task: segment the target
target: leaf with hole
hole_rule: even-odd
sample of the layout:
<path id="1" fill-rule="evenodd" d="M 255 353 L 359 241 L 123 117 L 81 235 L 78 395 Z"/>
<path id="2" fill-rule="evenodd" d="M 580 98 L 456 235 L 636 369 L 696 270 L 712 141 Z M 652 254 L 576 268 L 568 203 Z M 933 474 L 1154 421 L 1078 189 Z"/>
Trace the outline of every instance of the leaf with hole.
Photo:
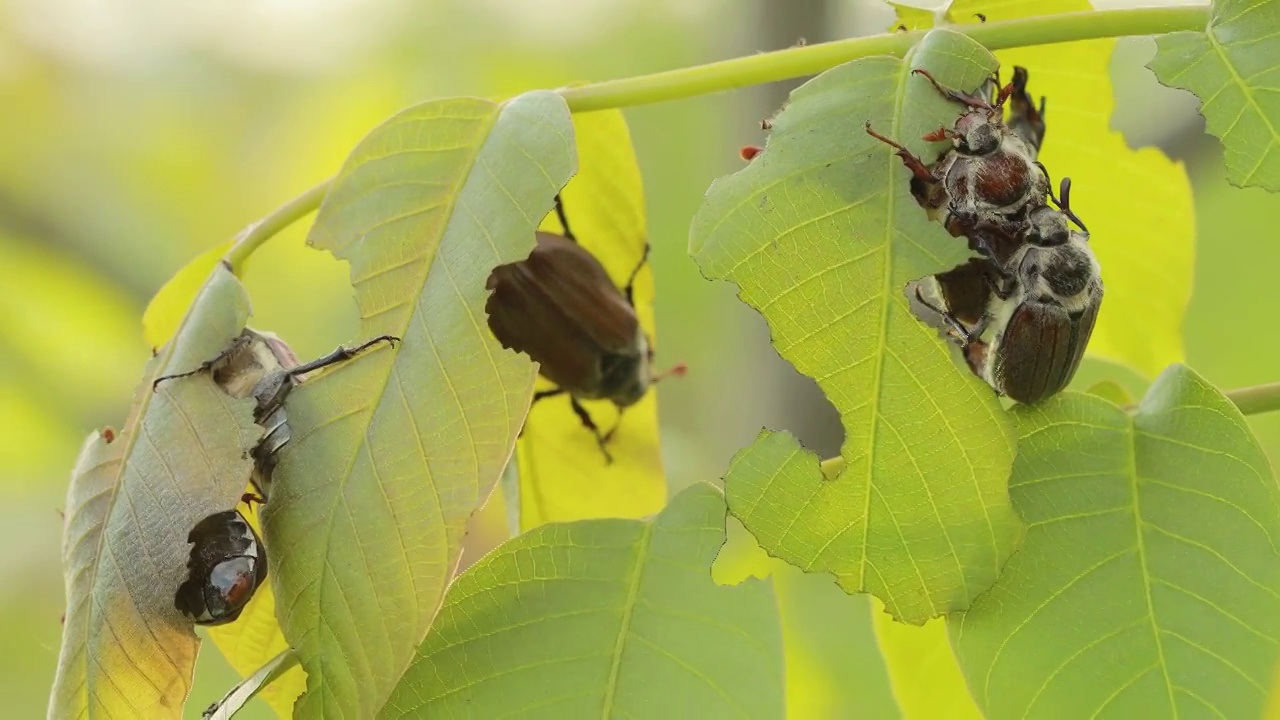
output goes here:
<path id="1" fill-rule="evenodd" d="M 1010 488 L 1017 510 L 1030 526 L 1025 545 L 1009 562 L 998 583 L 965 613 L 951 619 L 951 640 L 976 701 L 991 720 L 1051 715 L 1071 717 L 1260 717 L 1280 652 L 1280 487 L 1244 418 L 1226 397 L 1186 367 L 1172 366 L 1156 380 L 1132 417 L 1101 398 L 1069 391 L 1039 407 L 1015 410 L 1022 438 Z"/>
<path id="2" fill-rule="evenodd" d="M 1176 32 L 1157 37 L 1157 55 L 1148 65 L 1163 84 L 1193 92 L 1200 100 L 1207 131 L 1222 140 L 1229 182 L 1240 187 L 1254 185 L 1280 193 L 1280 65 L 1275 61 L 1280 55 L 1280 0 L 1214 0 L 1209 26 L 1202 32 Z"/>
<path id="3" fill-rule="evenodd" d="M 935 155 L 941 149 L 918 138 L 955 118 L 957 109 L 910 69 L 926 66 L 948 85 L 974 89 L 995 69 L 994 59 L 981 47 L 957 33 L 935 29 L 906 61 L 876 56 L 837 67 L 799 87 L 775 122 L 765 150 L 743 170 L 714 182 L 691 227 L 691 251 L 706 276 L 736 282 L 741 298 L 764 314 L 778 352 L 818 384 L 840 413 L 846 434 L 843 472 L 833 480 L 824 480 L 817 460 L 788 435 L 766 433 L 736 457 L 725 480 L 729 508 L 770 553 L 810 572 L 832 572 L 847 592 L 870 592 L 882 598 L 892 615 L 915 624 L 966 606 L 992 583 L 1020 537 L 1020 525 L 1009 503 L 1006 484 L 1014 453 L 1012 428 L 992 390 L 958 362 L 951 347 L 911 314 L 903 289 L 908 281 L 953 267 L 969 254 L 964 244 L 930 221 L 908 192 L 908 172 L 886 146 L 862 131 L 866 120 L 880 133 L 898 138 L 918 154 Z"/>
<path id="4" fill-rule="evenodd" d="M 528 256 L 534 232 L 574 169 L 573 129 L 563 100 L 554 93 L 537 90 L 500 103 L 468 98 L 431 101 L 401 112 L 374 130 L 353 150 L 322 204 L 308 242 L 348 262 L 362 319 L 358 341 L 388 334 L 403 339 L 393 350 L 379 348 L 306 381 L 291 394 L 288 407 L 293 439 L 280 453 L 272 495 L 261 514 L 272 553 L 272 578 L 281 624 L 307 675 L 307 691 L 296 703 L 298 717 L 371 716 L 381 708 L 434 618 L 457 563 L 466 522 L 492 489 L 508 460 L 529 405 L 536 369 L 526 356 L 502 349 L 490 334 L 484 315 L 485 281 L 494 266 Z"/>

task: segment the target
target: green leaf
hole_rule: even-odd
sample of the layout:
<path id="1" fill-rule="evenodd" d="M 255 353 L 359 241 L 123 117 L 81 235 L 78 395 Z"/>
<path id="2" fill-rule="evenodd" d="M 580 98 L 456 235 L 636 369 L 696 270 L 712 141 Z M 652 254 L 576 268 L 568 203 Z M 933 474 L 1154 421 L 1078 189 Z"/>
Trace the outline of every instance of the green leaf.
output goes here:
<path id="1" fill-rule="evenodd" d="M 1220 138 L 1223 142 L 1229 182 L 1240 187 L 1256 185 L 1273 192 L 1280 192 L 1280 66 L 1276 60 L 1280 55 L 1280 0 L 1214 0 L 1210 26 L 1203 32 L 1176 32 L 1157 37 L 1157 56 L 1148 64 L 1162 84 L 1191 91 L 1200 98 L 1208 132 Z"/>
<path id="2" fill-rule="evenodd" d="M 457 578 L 430 634 L 380 717 L 709 718 L 780 718 L 784 716 L 782 647 L 776 607 L 769 583 L 753 580 L 736 587 L 719 587 L 711 579 L 711 563 L 724 539 L 725 503 L 718 489 L 700 482 L 683 491 L 652 521 L 609 519 L 545 525 L 509 541 Z"/>
<path id="3" fill-rule="evenodd" d="M 239 282 L 223 265 L 216 266 L 172 341 L 147 365 L 127 421 L 119 431 L 95 431 L 89 438 L 76 465 L 68 492 L 63 547 L 67 609 L 58 669 L 51 697 L 50 716 L 180 717 L 188 691 L 199 643 L 191 624 L 174 609 L 174 591 L 187 578 L 188 531 L 205 516 L 235 506 L 252 472 L 248 452 L 263 432 L 252 420 L 253 400 L 235 400 L 218 388 L 207 373 L 163 384 L 153 393 L 152 380 L 163 374 L 190 370 L 219 353 L 242 329 L 248 314 L 248 298 Z"/>
<path id="4" fill-rule="evenodd" d="M 502 349 L 489 332 L 483 311 L 486 278 L 493 267 L 525 257 L 533 246 L 533 232 L 574 169 L 573 133 L 567 108 L 557 94 L 538 90 L 499 104 L 477 99 L 448 99 L 421 104 L 394 116 L 363 140 L 348 159 L 319 212 L 308 242 L 348 261 L 362 319 L 360 341 L 387 334 L 403 338 L 394 352 L 378 351 L 304 382 L 289 399 L 293 440 L 281 453 L 272 496 L 262 513 L 268 542 L 273 548 L 273 584 L 281 623 L 307 674 L 307 691 L 294 707 L 300 717 L 370 717 L 381 707 L 434 618 L 456 565 L 467 520 L 490 493 L 507 463 L 530 401 L 536 366 L 525 356 Z"/>
<path id="5" fill-rule="evenodd" d="M 968 254 L 965 245 L 928 220 L 908 191 L 908 172 L 888 148 L 858 127 L 868 118 L 878 132 L 901 139 L 917 153 L 937 153 L 917 139 L 955 117 L 956 108 L 909 70 L 925 65 L 945 83 L 974 89 L 995 67 L 986 50 L 954 32 L 931 31 L 908 62 L 876 56 L 839 66 L 798 88 L 776 121 L 765 150 L 742 171 L 714 182 L 691 227 L 691 251 L 706 276 L 736 282 L 742 299 L 766 316 L 778 352 L 804 374 L 813 377 L 840 413 L 846 433 L 843 473 L 824 481 L 817 460 L 788 435 L 766 433 L 736 457 L 725 481 L 729 508 L 770 553 L 810 572 L 832 572 L 846 591 L 874 592 L 895 616 L 914 624 L 966 606 L 993 582 L 1021 534 L 1005 488 L 1014 453 L 1012 427 L 991 389 L 960 364 L 936 331 L 912 317 L 903 289 L 907 281 L 954 267 Z"/>
<path id="6" fill-rule="evenodd" d="M 186 264 L 157 291 L 148 304 L 143 314 L 142 321 L 144 338 L 150 347 L 159 348 L 171 339 L 179 327 L 188 309 L 209 275 L 232 245 L 234 241 L 225 241 L 201 253 Z"/>
<path id="7" fill-rule="evenodd" d="M 1017 509 L 1030 525 L 1024 548 L 1011 559 L 997 584 L 951 625 L 952 640 L 973 694 L 989 718 L 1060 717 L 1260 717 L 1280 652 L 1280 492 L 1263 453 L 1240 413 L 1222 394 L 1184 366 L 1173 366 L 1158 378 L 1132 418 L 1102 399 L 1069 391 L 1038 407 L 1017 409 L 1022 439 L 1010 487 Z"/>

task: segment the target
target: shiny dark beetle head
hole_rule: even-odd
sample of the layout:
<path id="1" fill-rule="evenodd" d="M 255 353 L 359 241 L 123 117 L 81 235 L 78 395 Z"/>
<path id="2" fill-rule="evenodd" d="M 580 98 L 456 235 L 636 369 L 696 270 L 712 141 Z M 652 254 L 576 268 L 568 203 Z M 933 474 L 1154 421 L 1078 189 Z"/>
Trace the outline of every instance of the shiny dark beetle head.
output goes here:
<path id="1" fill-rule="evenodd" d="M 236 509 L 211 514 L 196 524 L 187 537 L 192 546 L 188 563 L 188 579 L 179 586 L 173 603 L 177 610 L 197 624 L 206 625 L 220 625 L 236 620 L 257 589 L 267 577 L 267 559 L 265 549 L 254 530 Z"/>
<path id="2" fill-rule="evenodd" d="M 601 433 L 579 400 L 608 400 L 622 410 L 638 402 L 653 383 L 670 374 L 683 372 L 683 365 L 661 374 L 652 370 L 653 350 L 634 309 L 632 286 L 648 257 L 647 245 L 625 286 L 619 289 L 597 258 L 577 243 L 557 195 L 555 206 L 565 233 L 561 235 L 540 231 L 535 234 L 536 246 L 526 259 L 496 267 L 487 279 L 486 288 L 491 291 L 485 307 L 491 332 L 504 348 L 524 353 L 540 364 L 540 374 L 556 385 L 555 389 L 536 393 L 533 401 L 566 393 L 580 421 L 596 435 L 602 450 L 613 432 Z"/>

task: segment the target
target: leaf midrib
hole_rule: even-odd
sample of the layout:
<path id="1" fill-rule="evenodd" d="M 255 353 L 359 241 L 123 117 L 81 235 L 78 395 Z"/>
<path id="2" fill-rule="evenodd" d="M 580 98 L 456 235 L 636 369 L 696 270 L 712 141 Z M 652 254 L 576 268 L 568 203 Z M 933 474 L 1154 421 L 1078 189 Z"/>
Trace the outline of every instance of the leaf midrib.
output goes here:
<path id="1" fill-rule="evenodd" d="M 602 706 L 601 719 L 608 720 L 614 705 L 622 656 L 636 605 L 638 601 L 640 586 L 656 521 L 643 524 L 643 532 L 638 545 L 636 564 L 632 574 L 618 634 L 615 640 L 612 663 Z"/>
<path id="2" fill-rule="evenodd" d="M 96 524 L 98 536 L 91 562 L 91 571 L 88 587 L 87 606 L 84 610 L 83 639 L 81 651 L 75 659 L 75 665 L 84 664 L 83 680 L 73 693 L 84 698 L 83 708 L 88 711 L 88 704 L 91 669 L 89 641 L 96 604 L 92 602 L 92 595 L 96 592 L 102 555 L 108 534 L 105 531 L 121 493 L 122 481 L 141 433 L 139 431 L 156 392 L 146 392 L 145 385 L 167 367 L 172 358 L 177 346 L 193 316 L 193 309 L 199 306 L 203 297 L 209 292 L 212 280 L 219 273 L 227 269 L 220 261 L 207 278 L 189 307 L 155 365 L 153 374 L 144 376 L 135 392 L 142 392 L 143 396 L 131 410 L 121 434 L 127 430 L 127 438 L 123 450 L 115 461 L 114 480 L 109 491 L 110 497 L 100 522 Z M 77 515 L 88 504 L 80 501 L 75 511 Z M 128 424 L 130 419 L 135 421 L 133 425 Z M 99 463 L 94 469 L 107 463 Z M 139 708 L 130 701 L 131 707 Z"/>
<path id="3" fill-rule="evenodd" d="M 479 140 L 464 172 L 459 174 L 444 206 L 448 218 L 438 240 L 423 259 L 427 268 L 416 294 L 411 295 L 414 305 L 413 311 L 407 316 L 402 333 L 408 329 L 419 312 L 422 292 L 430 277 L 434 261 L 449 232 L 461 192 L 475 169 L 494 127 L 506 106 L 494 104 L 491 112 L 483 118 L 476 119 L 480 124 L 474 136 Z M 334 499 L 326 514 L 328 521 L 324 530 L 322 551 L 325 558 L 329 557 L 332 548 L 333 528 L 336 519 L 338 506 L 342 504 L 345 492 L 360 454 L 367 446 L 368 423 L 364 423 L 366 432 L 353 452 L 346 468 L 340 476 L 333 494 Z M 397 358 L 393 358 L 376 393 L 369 396 L 379 398 L 369 409 L 370 419 L 379 410 L 386 396 L 391 377 L 395 374 Z M 309 678 L 314 675 L 316 688 L 325 687 L 323 653 L 312 668 L 307 668 Z M 387 684 L 387 690 L 376 704 L 380 706 L 394 689 L 407 669 L 407 664 L 395 679 Z M 323 607 L 325 603 L 326 578 L 322 577 L 319 581 L 317 591 L 317 607 Z M 428 480 L 443 516 L 443 503 L 434 479 Z M 315 692 L 309 688 L 296 702 L 295 707 Z M 440 528 L 445 537 L 444 547 L 449 548 L 447 530 L 442 522 Z M 319 631 L 319 622 L 306 629 L 309 633 Z M 356 699 L 359 706 L 361 683 L 356 683 Z M 443 601 L 444 593 L 440 592 L 436 605 L 437 611 Z M 382 617 L 384 629 L 390 638 L 390 630 Z M 329 689 L 330 694 L 336 698 L 337 693 Z M 393 155 L 398 155 L 405 151 L 399 151 Z M 322 695 L 320 702 L 325 702 Z"/>

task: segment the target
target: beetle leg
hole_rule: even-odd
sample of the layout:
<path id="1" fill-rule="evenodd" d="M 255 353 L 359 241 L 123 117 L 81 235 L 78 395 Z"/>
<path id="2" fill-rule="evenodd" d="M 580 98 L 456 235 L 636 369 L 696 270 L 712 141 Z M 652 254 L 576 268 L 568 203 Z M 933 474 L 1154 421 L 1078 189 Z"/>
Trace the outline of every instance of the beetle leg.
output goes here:
<path id="1" fill-rule="evenodd" d="M 554 197 L 555 207 L 555 211 L 562 226 L 565 238 L 576 243 L 576 238 L 570 228 L 563 206 L 560 194 L 558 193 Z"/>
<path id="2" fill-rule="evenodd" d="M 581 405 L 577 399 L 571 397 L 571 407 L 582 423 L 584 427 L 593 433 L 596 439 L 598 445 L 605 458 L 607 464 L 612 464 L 613 459 L 606 446 L 609 437 L 602 434 L 586 409 Z"/>
<path id="3" fill-rule="evenodd" d="M 388 335 L 382 335 L 366 342 L 354 348 L 348 348 L 344 346 L 340 346 L 329 354 L 317 359 L 288 370 L 287 374 L 293 378 L 351 358 L 378 343 L 386 340 L 393 348 L 395 343 L 401 341 L 399 337 Z"/>
<path id="4" fill-rule="evenodd" d="M 905 166 L 918 178 L 923 181 L 932 183 L 938 180 L 920 158 L 914 155 L 902 145 L 872 130 L 869 119 L 865 126 L 866 132 L 873 137 L 897 149 L 896 155 L 901 158 Z"/>
<path id="5" fill-rule="evenodd" d="M 920 287 L 916 287 L 915 295 L 918 302 L 931 311 L 939 315 L 947 324 L 956 335 L 966 344 L 970 343 L 972 339 L 971 333 L 952 313 L 937 307 L 924 298 L 923 294 Z"/>
<path id="6" fill-rule="evenodd" d="M 624 294 L 628 304 L 634 307 L 633 294 L 633 286 L 638 273 L 647 261 L 650 250 L 650 244 L 646 241 L 641 258 L 632 271 L 624 288 Z"/>
<path id="7" fill-rule="evenodd" d="M 923 136 L 922 139 L 929 142 L 938 142 L 962 137 L 960 134 L 944 126 Z"/>
<path id="8" fill-rule="evenodd" d="M 207 371 L 237 350 L 241 343 L 236 341 L 226 348 L 213 358 L 202 363 L 194 370 L 182 373 L 167 375 L 159 377 L 153 381 L 153 392 L 155 392 L 159 384 L 163 381 L 188 377 Z"/>
<path id="9" fill-rule="evenodd" d="M 243 494 L 240 501 L 250 508 L 252 507 L 252 503 L 256 503 L 260 505 L 265 504 L 267 501 L 265 497 L 255 492 L 249 492 Z"/>
<path id="10" fill-rule="evenodd" d="M 992 104 L 983 98 L 976 98 L 956 90 L 950 89 L 940 84 L 928 70 L 921 68 L 912 69 L 912 74 L 918 74 L 923 76 L 928 79 L 938 92 L 948 99 L 970 107 L 981 109 L 992 109 Z"/>
<path id="11" fill-rule="evenodd" d="M 1014 278 L 997 266 L 991 264 L 987 266 L 987 272 L 984 273 L 984 277 L 993 293 L 1001 300 L 1008 300 L 1012 295 L 1015 289 L 1015 283 Z"/>

